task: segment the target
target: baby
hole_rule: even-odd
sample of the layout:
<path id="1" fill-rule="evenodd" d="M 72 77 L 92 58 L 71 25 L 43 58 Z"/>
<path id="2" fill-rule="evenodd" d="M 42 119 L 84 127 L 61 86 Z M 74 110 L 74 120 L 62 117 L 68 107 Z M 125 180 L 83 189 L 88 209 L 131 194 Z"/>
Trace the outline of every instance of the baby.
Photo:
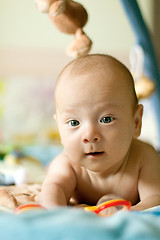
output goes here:
<path id="1" fill-rule="evenodd" d="M 158 154 L 152 146 L 137 139 L 140 135 L 143 110 L 143 106 L 138 103 L 134 87 L 133 79 L 128 69 L 121 63 L 111 56 L 99 54 L 94 54 L 78 58 L 66 66 L 59 76 L 56 86 L 55 93 L 56 119 L 62 143 L 64 147 L 64 152 L 55 158 L 50 166 L 46 177 L 43 183 L 39 199 L 40 204 L 48 208 L 70 205 L 71 203 L 82 204 L 95 205 L 104 195 L 113 194 L 130 201 L 132 205 L 131 210 L 143 210 L 160 204 L 160 159 Z"/>

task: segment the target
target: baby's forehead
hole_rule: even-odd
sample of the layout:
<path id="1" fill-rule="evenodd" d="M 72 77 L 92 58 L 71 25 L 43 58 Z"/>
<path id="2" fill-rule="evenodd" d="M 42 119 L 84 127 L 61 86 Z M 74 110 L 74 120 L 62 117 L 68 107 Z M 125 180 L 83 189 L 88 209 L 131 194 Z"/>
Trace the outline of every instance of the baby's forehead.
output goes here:
<path id="1" fill-rule="evenodd" d="M 120 62 L 113 58 L 109 58 L 102 56 L 89 56 L 83 58 L 77 59 L 68 64 L 64 70 L 63 70 L 61 75 L 64 75 L 62 74 L 73 76 L 73 77 L 79 75 L 86 73 L 90 72 L 88 71 L 93 71 L 95 72 L 112 70 L 121 68 L 121 71 L 125 71 L 125 67 L 123 70 L 123 66 Z"/>
<path id="2" fill-rule="evenodd" d="M 63 70 L 58 79 L 57 84 L 58 85 L 62 82 L 63 86 L 70 83 L 70 82 L 74 83 L 76 78 L 77 79 L 81 80 L 82 76 L 88 76 L 88 79 L 86 79 L 86 87 L 88 82 L 90 82 L 90 78 L 94 78 L 95 75 L 99 80 L 100 81 L 104 81 L 105 79 L 106 87 L 110 80 L 111 79 L 114 85 L 114 81 L 118 81 L 118 84 L 123 84 L 123 85 L 128 83 L 129 85 L 129 80 L 127 79 L 131 77 L 130 76 L 127 71 L 121 64 L 117 64 L 113 62 L 108 62 L 103 59 L 100 60 L 102 61 L 97 61 L 97 59 L 93 60 L 95 61 L 83 61 L 79 63 L 80 62 L 74 62 L 69 65 Z M 118 79 L 122 78 L 121 79 L 121 80 Z"/>

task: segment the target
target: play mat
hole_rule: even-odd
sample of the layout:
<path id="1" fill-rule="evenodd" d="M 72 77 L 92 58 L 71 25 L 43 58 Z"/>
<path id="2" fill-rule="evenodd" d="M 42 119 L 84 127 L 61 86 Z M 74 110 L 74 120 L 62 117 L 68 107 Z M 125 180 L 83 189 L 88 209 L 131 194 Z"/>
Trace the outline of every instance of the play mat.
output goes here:
<path id="1" fill-rule="evenodd" d="M 45 240 L 43 239 L 51 240 L 55 239 L 58 240 L 62 239 L 77 240 L 99 239 L 103 240 L 108 239 L 114 240 L 112 239 L 135 240 L 135 239 L 144 240 L 142 239 L 149 240 L 160 239 L 160 207 L 157 207 L 147 212 L 119 212 L 113 216 L 107 217 L 100 217 L 93 213 L 89 212 L 85 212 L 84 210 L 75 208 L 66 208 L 58 208 L 54 210 L 47 211 L 43 209 L 28 211 L 18 215 L 12 213 L 0 212 L 0 239 L 6 240 L 10 240 L 14 239 L 19 240 Z"/>

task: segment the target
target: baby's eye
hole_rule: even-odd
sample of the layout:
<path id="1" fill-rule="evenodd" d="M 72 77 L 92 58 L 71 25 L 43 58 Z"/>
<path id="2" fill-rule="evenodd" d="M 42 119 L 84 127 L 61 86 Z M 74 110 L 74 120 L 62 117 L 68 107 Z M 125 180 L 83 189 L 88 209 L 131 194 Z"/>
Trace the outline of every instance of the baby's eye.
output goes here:
<path id="1" fill-rule="evenodd" d="M 113 121 L 115 119 L 113 117 L 107 116 L 105 117 L 104 117 L 99 121 L 102 123 L 109 123 Z"/>
<path id="2" fill-rule="evenodd" d="M 77 120 L 70 120 L 69 123 L 70 126 L 75 127 L 79 125 L 81 123 Z"/>

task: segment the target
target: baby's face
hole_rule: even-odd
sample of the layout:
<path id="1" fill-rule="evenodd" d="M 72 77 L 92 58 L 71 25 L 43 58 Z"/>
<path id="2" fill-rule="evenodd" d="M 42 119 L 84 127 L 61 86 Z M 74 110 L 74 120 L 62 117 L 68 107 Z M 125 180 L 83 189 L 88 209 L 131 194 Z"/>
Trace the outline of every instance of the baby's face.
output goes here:
<path id="1" fill-rule="evenodd" d="M 135 120 L 134 117 L 133 105 L 126 88 L 125 81 L 121 80 L 121 76 L 108 75 L 103 72 L 94 72 L 92 71 L 76 77 L 74 79 L 70 78 L 66 79 L 57 89 L 56 106 L 56 116 L 61 139 L 65 151 L 72 162 L 80 165 L 92 171 L 101 172 L 113 168 L 125 159 L 130 147 L 131 142 L 134 137 Z"/>

